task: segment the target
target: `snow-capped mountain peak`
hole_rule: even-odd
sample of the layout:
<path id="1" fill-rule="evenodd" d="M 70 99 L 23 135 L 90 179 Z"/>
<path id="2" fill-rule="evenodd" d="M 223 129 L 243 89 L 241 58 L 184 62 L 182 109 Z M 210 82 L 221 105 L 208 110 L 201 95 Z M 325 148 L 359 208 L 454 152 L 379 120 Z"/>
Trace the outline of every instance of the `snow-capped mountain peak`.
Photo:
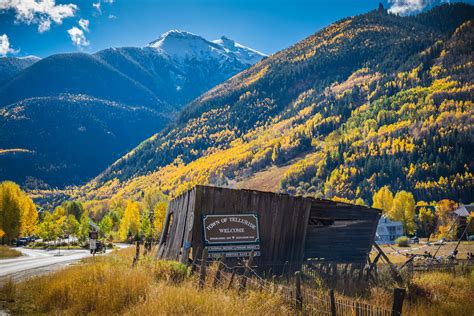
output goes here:
<path id="1" fill-rule="evenodd" d="M 221 38 L 213 41 L 212 42 L 221 46 L 225 49 L 233 53 L 243 62 L 247 64 L 254 64 L 262 59 L 262 58 L 268 56 L 258 51 L 240 44 L 229 38 L 222 36 Z"/>
<path id="2" fill-rule="evenodd" d="M 149 47 L 159 48 L 163 48 L 164 45 L 171 45 L 178 42 L 183 41 L 206 41 L 205 39 L 198 35 L 189 32 L 177 30 L 171 30 L 162 34 L 155 40 L 148 44 Z"/>
<path id="3" fill-rule="evenodd" d="M 255 50 L 251 49 L 223 36 L 218 40 L 210 41 L 198 35 L 189 32 L 177 30 L 171 30 L 164 33 L 157 39 L 148 44 L 148 47 L 154 48 L 162 54 L 177 61 L 189 60 L 194 59 L 205 60 L 214 59 L 222 62 L 234 60 L 247 65 L 251 65 L 262 59 L 265 55 Z"/>
<path id="4" fill-rule="evenodd" d="M 35 62 L 41 60 L 41 58 L 37 56 L 33 55 L 28 55 L 26 56 L 18 57 L 18 59 L 25 60 L 30 60 Z"/>
<path id="5" fill-rule="evenodd" d="M 176 30 L 172 30 L 162 34 L 158 39 L 150 43 L 148 46 L 156 49 L 164 54 L 176 59 L 189 59 L 206 57 L 216 49 L 211 43 L 202 37 L 189 32 Z"/>

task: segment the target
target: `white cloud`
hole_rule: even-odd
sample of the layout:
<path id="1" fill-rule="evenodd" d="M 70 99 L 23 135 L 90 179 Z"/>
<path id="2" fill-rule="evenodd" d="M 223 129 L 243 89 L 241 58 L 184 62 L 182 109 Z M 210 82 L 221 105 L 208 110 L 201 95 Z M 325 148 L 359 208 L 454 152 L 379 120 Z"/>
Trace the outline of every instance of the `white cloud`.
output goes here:
<path id="1" fill-rule="evenodd" d="M 17 50 L 13 50 L 15 49 L 11 48 L 8 36 L 5 34 L 4 34 L 0 36 L 0 56 L 5 56 L 8 54 L 15 54 L 19 51 Z"/>
<path id="2" fill-rule="evenodd" d="M 83 30 L 82 30 L 77 27 L 73 27 L 67 31 L 74 45 L 83 48 L 81 47 L 89 46 L 90 43 L 88 41 L 84 34 Z"/>
<path id="3" fill-rule="evenodd" d="M 99 14 L 102 14 L 101 8 L 101 4 L 100 0 L 96 3 L 92 3 L 92 6 L 96 9 Z"/>
<path id="4" fill-rule="evenodd" d="M 72 3 L 66 4 L 56 4 L 54 0 L 0 0 L 0 10 L 15 10 L 15 17 L 18 22 L 22 22 L 28 24 L 38 24 L 38 32 L 44 32 L 49 30 L 52 22 L 60 25 L 64 19 L 75 16 L 75 12 L 78 10 L 78 6 Z"/>
<path id="5" fill-rule="evenodd" d="M 45 32 L 49 30 L 51 26 L 51 20 L 47 19 L 45 20 L 40 21 L 38 27 L 38 31 L 41 33 Z"/>
<path id="6" fill-rule="evenodd" d="M 389 13 L 403 15 L 407 15 L 421 12 L 423 10 L 427 7 L 440 3 L 445 3 L 450 1 L 448 0 L 387 0 L 391 5 L 388 11 Z"/>
<path id="7" fill-rule="evenodd" d="M 114 0 L 102 0 L 104 1 L 104 3 L 112 4 L 116 1 Z"/>
<path id="8" fill-rule="evenodd" d="M 89 32 L 89 20 L 81 18 L 79 21 L 79 24 L 82 29 L 87 32 Z"/>
<path id="9" fill-rule="evenodd" d="M 115 20 L 113 19 L 117 19 L 117 16 L 113 15 L 114 14 L 109 14 L 108 19 Z"/>

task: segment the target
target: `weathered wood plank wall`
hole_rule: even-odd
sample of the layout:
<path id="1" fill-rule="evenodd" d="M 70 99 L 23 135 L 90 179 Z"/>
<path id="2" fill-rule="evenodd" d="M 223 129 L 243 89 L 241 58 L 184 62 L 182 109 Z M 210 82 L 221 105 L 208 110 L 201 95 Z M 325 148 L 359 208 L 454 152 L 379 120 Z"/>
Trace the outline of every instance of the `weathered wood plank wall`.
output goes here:
<path id="1" fill-rule="evenodd" d="M 194 212 L 194 222 L 192 244 L 193 248 L 204 247 L 202 221 L 202 214 L 237 214 L 256 213 L 259 218 L 259 224 L 261 256 L 254 259 L 256 264 L 276 264 L 288 261 L 302 261 L 306 228 L 311 204 L 310 200 L 291 196 L 284 194 L 279 194 L 246 190 L 236 190 L 224 188 L 203 186 L 196 186 L 196 200 Z"/>
<path id="2" fill-rule="evenodd" d="M 365 263 L 373 243 L 376 228 L 380 214 L 378 210 L 370 208 L 325 200 L 319 200 L 315 199 L 312 204 L 310 215 L 311 223 L 318 220 L 325 221 L 332 220 L 332 224 L 324 226 L 308 225 L 308 228 L 305 247 L 305 259 L 317 259 L 323 262 L 352 263 Z"/>
<path id="3" fill-rule="evenodd" d="M 237 190 L 218 187 L 197 186 L 170 201 L 166 216 L 171 220 L 161 241 L 157 257 L 187 262 L 196 249 L 205 247 L 203 237 L 202 216 L 206 214 L 243 214 L 254 213 L 258 215 L 259 223 L 261 256 L 255 258 L 255 265 L 274 265 L 299 262 L 308 258 L 316 258 L 326 262 L 354 263 L 366 261 L 368 253 L 373 242 L 376 227 L 380 214 L 374 209 L 325 200 L 311 199 L 280 194 L 247 190 Z M 323 220 L 327 224 L 317 226 L 309 224 L 310 217 L 314 221 Z"/>
<path id="4" fill-rule="evenodd" d="M 194 200 L 195 188 L 182 194 L 171 201 L 168 206 L 166 218 L 170 218 L 170 222 L 167 229 L 167 235 L 160 239 L 160 244 L 158 253 L 158 257 L 161 258 L 173 260 L 181 260 L 180 256 L 183 244 L 183 239 L 189 237 L 189 230 L 192 230 L 192 225 L 189 225 L 188 220 L 188 215 L 193 212 L 194 208 L 192 204 Z M 165 227 L 167 226 L 166 220 L 165 222 Z M 191 204 L 189 203 L 191 199 Z"/>

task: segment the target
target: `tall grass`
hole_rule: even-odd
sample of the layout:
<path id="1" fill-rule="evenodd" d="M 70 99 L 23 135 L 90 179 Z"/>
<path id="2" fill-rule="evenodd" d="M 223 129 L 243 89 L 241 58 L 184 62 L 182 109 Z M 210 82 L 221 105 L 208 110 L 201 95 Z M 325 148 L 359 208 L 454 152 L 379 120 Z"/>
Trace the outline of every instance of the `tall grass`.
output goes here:
<path id="1" fill-rule="evenodd" d="M 157 261 L 150 257 L 142 258 L 136 266 L 132 268 L 133 247 L 125 250 L 117 251 L 107 256 L 100 256 L 86 260 L 82 264 L 70 267 L 46 276 L 38 277 L 16 284 L 10 281 L 4 283 L 0 290 L 0 310 L 7 309 L 13 314 L 24 314 L 99 315 L 124 314 L 131 315 L 177 314 L 206 315 L 256 315 L 287 315 L 295 312 L 278 295 L 263 291 L 250 290 L 239 294 L 235 289 L 227 290 L 223 287 L 216 289 L 211 288 L 213 267 L 210 268 L 209 281 L 204 289 L 198 290 L 196 277 L 189 274 L 188 269 L 180 263 L 168 261 Z M 409 286 L 404 307 L 404 315 L 472 315 L 471 296 L 474 290 L 474 272 L 454 277 L 451 273 L 432 272 L 416 275 Z M 371 304 L 390 308 L 392 301 L 392 294 L 389 288 L 380 286 L 369 288 L 367 295 L 353 297 Z"/>
<path id="2" fill-rule="evenodd" d="M 101 256 L 86 261 L 82 264 L 70 267 L 46 276 L 37 277 L 17 284 L 6 282 L 0 290 L 0 302 L 13 314 L 30 314 L 95 315 L 126 314 L 137 315 L 160 314 L 206 314 L 223 315 L 240 313 L 287 314 L 289 310 L 278 297 L 271 297 L 269 293 L 259 292 L 251 292 L 240 296 L 234 291 L 213 290 L 209 288 L 197 290 L 195 278 L 188 275 L 186 267 L 176 262 L 158 261 L 147 258 L 140 261 L 138 265 L 132 268 L 132 254 L 130 249 L 107 256 Z"/>
<path id="3" fill-rule="evenodd" d="M 467 274 L 455 276 L 451 273 L 445 272 L 435 272 L 422 274 L 414 278 L 412 283 L 408 289 L 408 300 L 406 306 L 407 315 L 454 315 L 474 315 L 474 305 L 473 301 L 474 285 L 474 270 Z"/>
<path id="4" fill-rule="evenodd" d="M 22 256 L 22 253 L 14 249 L 7 246 L 1 245 L 0 246 L 0 259 L 14 258 L 17 257 Z"/>
<path id="5" fill-rule="evenodd" d="M 187 315 L 191 314 L 198 315 L 288 315 L 291 311 L 281 300 L 278 296 L 272 296 L 269 292 L 251 291 L 244 295 L 239 295 L 233 290 L 226 292 L 222 290 L 215 290 L 211 288 L 207 288 L 203 290 L 198 290 L 194 282 L 186 282 L 180 286 L 174 286 L 166 285 L 162 283 L 153 288 L 149 299 L 145 302 L 136 305 L 127 312 L 128 315 L 145 315 L 164 314 Z"/>

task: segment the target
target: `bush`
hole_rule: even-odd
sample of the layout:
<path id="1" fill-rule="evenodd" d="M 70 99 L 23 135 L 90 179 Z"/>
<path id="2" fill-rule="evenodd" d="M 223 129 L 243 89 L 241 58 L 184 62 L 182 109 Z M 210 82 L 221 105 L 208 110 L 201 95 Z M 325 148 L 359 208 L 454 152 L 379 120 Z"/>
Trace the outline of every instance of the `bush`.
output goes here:
<path id="1" fill-rule="evenodd" d="M 172 281 L 170 282 L 177 283 L 182 282 L 185 278 L 187 274 L 187 268 L 184 264 L 174 261 L 156 261 L 153 266 L 153 272 L 156 280 Z"/>
<path id="2" fill-rule="evenodd" d="M 395 241 L 396 244 L 400 247 L 408 247 L 409 245 L 409 238 L 406 236 L 402 236 L 398 238 Z"/>

